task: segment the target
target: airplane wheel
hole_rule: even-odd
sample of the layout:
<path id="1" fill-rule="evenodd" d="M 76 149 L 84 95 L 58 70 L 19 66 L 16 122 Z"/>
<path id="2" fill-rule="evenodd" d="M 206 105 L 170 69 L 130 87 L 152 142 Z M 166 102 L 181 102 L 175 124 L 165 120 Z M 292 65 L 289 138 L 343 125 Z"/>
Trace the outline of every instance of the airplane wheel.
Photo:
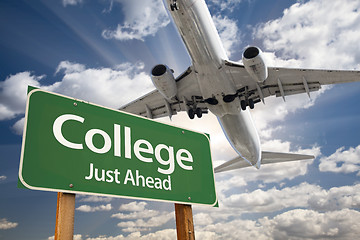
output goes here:
<path id="1" fill-rule="evenodd" d="M 244 112 L 246 109 L 246 107 L 247 105 L 245 100 L 241 100 L 240 105 L 241 103 L 241 108 Z"/>
<path id="2" fill-rule="evenodd" d="M 199 108 L 196 109 L 196 114 L 198 118 L 201 118 L 202 116 L 202 110 Z"/>
<path id="3" fill-rule="evenodd" d="M 254 103 L 253 99 L 249 99 L 249 105 L 250 109 L 254 109 Z"/>
<path id="4" fill-rule="evenodd" d="M 172 4 L 170 4 L 171 11 L 178 10 L 179 10 L 179 9 L 176 2 Z"/>
<path id="5" fill-rule="evenodd" d="M 189 109 L 188 114 L 188 115 L 190 119 L 194 119 L 195 115 L 195 113 L 193 109 Z"/>

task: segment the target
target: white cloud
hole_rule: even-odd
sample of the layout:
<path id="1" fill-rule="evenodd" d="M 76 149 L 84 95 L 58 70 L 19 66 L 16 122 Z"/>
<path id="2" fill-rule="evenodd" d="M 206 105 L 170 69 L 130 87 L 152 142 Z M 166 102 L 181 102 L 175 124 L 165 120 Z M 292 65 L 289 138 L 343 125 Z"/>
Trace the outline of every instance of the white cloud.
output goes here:
<path id="1" fill-rule="evenodd" d="M 112 207 L 110 203 L 106 205 L 92 206 L 86 205 L 82 205 L 75 209 L 82 212 L 88 212 L 105 211 L 109 211 L 113 208 Z"/>
<path id="2" fill-rule="evenodd" d="M 24 134 L 23 133 L 24 125 L 25 121 L 25 117 L 24 117 L 19 120 L 11 127 L 15 134 L 20 135 Z"/>
<path id="3" fill-rule="evenodd" d="M 214 239 L 268 239 L 292 239 L 297 240 L 304 239 L 356 239 L 360 231 L 359 227 L 360 213 L 354 210 L 345 209 L 338 211 L 323 213 L 311 210 L 296 209 L 275 216 L 271 219 L 266 217 L 256 220 L 242 220 L 238 219 L 211 224 L 198 229 L 196 233 L 206 234 Z"/>
<path id="4" fill-rule="evenodd" d="M 279 215 L 270 220 L 266 218 L 262 219 L 261 221 L 271 233 L 273 239 L 331 239 L 352 239 L 356 238 L 360 232 L 359 228 L 360 212 L 353 210 L 345 209 L 338 211 L 322 213 L 310 210 L 297 209 Z"/>
<path id="5" fill-rule="evenodd" d="M 174 229 L 165 229 L 156 232 L 147 234 L 148 235 L 142 235 L 144 236 L 139 235 L 138 239 L 151 240 L 172 240 L 176 238 L 176 230 Z"/>
<path id="6" fill-rule="evenodd" d="M 310 208 L 318 211 L 329 211 L 338 210 L 346 208 L 353 208 L 358 209 L 360 205 L 360 183 L 353 186 L 349 186 L 335 187 L 328 190 L 322 190 L 312 193 L 311 197 L 307 200 Z"/>
<path id="7" fill-rule="evenodd" d="M 0 178 L 0 182 L 6 180 L 8 178 L 4 175 L 1 175 Z"/>
<path id="8" fill-rule="evenodd" d="M 358 208 L 360 205 L 360 185 L 336 187 L 326 190 L 317 185 L 304 183 L 293 187 L 287 187 L 280 189 L 275 188 L 264 190 L 259 189 L 249 193 L 234 194 L 221 201 L 227 207 L 235 208 L 238 211 L 244 213 L 248 212 L 252 213 L 257 212 L 273 212 L 291 208 L 310 208 L 319 211 L 328 211 L 339 210 L 347 208 Z"/>
<path id="9" fill-rule="evenodd" d="M 135 94 L 142 95 L 153 89 L 151 80 L 148 74 L 142 71 L 144 66 L 142 63 L 135 64 L 125 63 L 114 68 L 87 68 L 81 64 L 64 61 L 59 63 L 56 72 L 58 75 L 61 71 L 64 74 L 62 80 L 51 85 L 43 85 L 39 82 L 46 76 L 36 76 L 29 72 L 21 72 L 10 76 L 0 83 L 0 120 L 9 120 L 25 113 L 27 86 L 30 85 L 61 94 L 113 108 L 118 108 L 124 104 L 134 99 L 134 89 L 136 89 Z M 20 119 L 13 127 L 14 132 L 21 134 L 24 123 L 24 119 Z"/>
<path id="10" fill-rule="evenodd" d="M 360 67 L 359 63 L 360 55 L 356 44 L 360 41 L 360 29 L 357 27 L 360 23 L 360 16 L 357 11 L 360 7 L 360 2 L 355 0 L 340 0 L 334 1 L 330 4 L 325 0 L 315 0 L 302 3 L 296 3 L 286 10 L 281 18 L 270 21 L 257 27 L 254 34 L 257 38 L 263 40 L 264 45 L 267 50 L 276 51 L 279 56 L 283 59 L 300 59 L 303 67 L 330 68 L 340 69 L 338 68 L 350 69 Z"/>
<path id="11" fill-rule="evenodd" d="M 244 239 L 256 239 L 265 240 L 276 239 L 280 240 L 285 239 L 291 239 L 295 240 L 306 239 L 347 239 L 349 240 L 356 239 L 360 232 L 360 214 L 357 210 L 344 209 L 322 213 L 314 210 L 295 209 L 276 215 L 272 218 L 266 217 L 260 218 L 256 220 L 244 220 L 236 218 L 229 220 L 221 220 L 213 223 L 201 224 L 196 224 L 195 234 L 197 239 L 227 239 L 231 240 Z M 153 240 L 157 239 L 166 240 L 176 239 L 176 229 L 165 229 L 144 235 L 139 232 L 134 232 L 128 235 L 88 237 L 86 240 L 117 240 L 148 239 Z M 202 217 L 211 217 L 209 214 Z"/>
<path id="12" fill-rule="evenodd" d="M 126 236 L 121 235 L 115 236 L 100 236 L 93 238 L 86 238 L 86 240 L 171 240 L 176 239 L 176 230 L 174 229 L 163 229 L 165 230 L 161 230 L 143 235 L 139 232 L 134 232 Z"/>
<path id="13" fill-rule="evenodd" d="M 119 208 L 120 211 L 133 211 L 135 212 L 144 211 L 147 204 L 146 202 L 139 202 L 133 201 L 135 202 L 131 202 L 127 204 L 122 204 Z"/>
<path id="14" fill-rule="evenodd" d="M 322 213 L 314 210 L 295 209 L 274 216 L 273 218 L 265 217 L 255 220 L 243 220 L 238 218 L 231 220 L 222 220 L 212 223 L 208 220 L 207 224 L 198 224 L 198 218 L 212 217 L 209 215 L 195 215 L 194 220 L 196 225 L 195 234 L 197 239 L 258 239 L 262 240 L 277 239 L 292 239 L 296 240 L 303 239 L 349 239 L 347 240 L 356 239 L 360 232 L 360 214 L 357 210 L 344 209 Z M 113 237 L 107 237 L 87 238 L 87 240 L 149 239 L 174 239 L 176 235 L 175 229 L 166 229 L 145 235 L 141 235 L 139 232 L 135 232 L 125 237 L 121 235 Z"/>
<path id="15" fill-rule="evenodd" d="M 351 225 L 360 219 L 360 212 L 352 209 L 358 209 L 360 205 L 360 183 L 352 186 L 335 187 L 328 190 L 314 184 L 303 183 L 297 186 L 287 187 L 280 189 L 274 188 L 266 190 L 256 190 L 252 192 L 239 194 L 231 194 L 224 199 L 220 200 L 220 209 L 211 209 L 195 206 L 195 212 L 202 211 L 194 215 L 194 221 L 197 227 L 195 233 L 204 236 L 211 236 L 211 239 L 240 239 L 250 239 L 248 238 L 260 239 L 353 239 L 360 231 L 357 224 Z M 272 218 L 266 217 L 261 217 L 256 220 L 248 220 L 242 219 L 242 214 L 246 213 L 251 214 L 255 213 L 260 214 L 275 212 L 283 212 L 276 215 Z"/>
<path id="16" fill-rule="evenodd" d="M 303 61 L 299 59 L 292 59 L 294 58 L 287 59 L 277 56 L 276 56 L 275 52 L 264 51 L 263 54 L 264 60 L 267 65 L 267 66 L 272 67 L 285 67 L 298 68 L 303 67 L 304 61 Z"/>
<path id="17" fill-rule="evenodd" d="M 302 199 L 301 196 L 305 196 L 313 191 L 313 186 L 308 185 L 304 185 L 300 187 L 291 188 L 287 188 L 280 190 L 275 188 L 265 191 L 259 189 L 254 191 L 250 193 L 234 194 L 229 197 L 223 202 L 228 206 L 235 208 L 239 211 L 246 212 L 271 212 L 278 211 L 282 209 L 294 206 L 299 207 L 306 207 L 306 199 Z"/>
<path id="18" fill-rule="evenodd" d="M 114 214 L 110 217 L 121 219 L 132 219 L 147 218 L 154 217 L 159 214 L 159 212 L 155 210 L 151 210 L 145 209 L 144 210 L 132 212 L 128 214 L 120 213 Z"/>
<path id="19" fill-rule="evenodd" d="M 194 219 L 195 223 L 201 226 L 215 225 L 219 223 L 225 223 L 233 219 L 242 219 L 245 214 L 255 214 L 267 215 L 270 213 L 283 212 L 287 210 L 295 209 L 299 208 L 304 209 L 310 209 L 317 212 L 327 213 L 333 211 L 340 211 L 344 209 L 358 209 L 360 205 L 360 184 L 349 186 L 335 187 L 327 190 L 318 185 L 306 183 L 302 183 L 298 186 L 279 188 L 274 187 L 270 189 L 264 190 L 258 189 L 251 192 L 246 192 L 239 194 L 235 187 L 226 193 L 218 194 L 220 207 L 219 209 L 211 209 L 199 206 L 194 206 L 194 212 L 196 212 Z M 264 225 L 260 222 L 258 225 Z"/>
<path id="20" fill-rule="evenodd" d="M 198 213 L 193 216 L 194 225 L 197 226 L 204 226 L 208 225 L 213 224 L 213 219 L 208 215 L 210 214 L 204 213 Z"/>
<path id="21" fill-rule="evenodd" d="M 172 212 L 164 212 L 157 215 L 146 220 L 142 219 L 138 219 L 135 221 L 123 221 L 117 224 L 117 226 L 123 228 L 123 231 L 128 232 L 132 232 L 135 230 L 142 229 L 148 231 L 150 227 L 151 228 L 155 227 L 159 227 L 163 225 L 169 221 L 169 220 L 174 219 L 174 213 Z"/>
<path id="22" fill-rule="evenodd" d="M 123 204 L 119 207 L 119 211 L 126 212 L 131 212 L 126 214 L 122 213 L 113 214 L 111 217 L 123 220 L 133 220 L 131 221 L 122 221 L 117 224 L 117 226 L 122 228 L 122 231 L 126 232 L 130 232 L 134 233 L 135 232 L 150 231 L 152 228 L 161 226 L 168 222 L 169 220 L 174 219 L 174 212 L 160 212 L 156 210 L 146 209 L 147 203 L 145 202 L 139 202 L 135 201 L 127 204 Z"/>
<path id="23" fill-rule="evenodd" d="M 224 11 L 226 10 L 232 12 L 234 10 L 235 6 L 239 4 L 242 0 L 211 0 L 211 3 L 215 5 L 215 9 L 218 11 Z"/>
<path id="24" fill-rule="evenodd" d="M 337 149 L 335 153 L 327 157 L 322 157 L 320 160 L 319 170 L 323 172 L 348 173 L 352 173 L 357 172 L 358 177 L 360 174 L 360 145 L 355 148 L 350 147 L 347 151 L 344 147 Z"/>
<path id="25" fill-rule="evenodd" d="M 136 0 L 116 0 L 123 5 L 125 20 L 123 24 L 118 24 L 117 28 L 113 30 L 108 29 L 103 31 L 102 36 L 107 39 L 130 40 L 135 39 L 144 41 L 144 38 L 148 36 L 154 36 L 158 30 L 168 25 L 170 22 L 166 11 L 161 0 L 150 1 Z"/>
<path id="26" fill-rule="evenodd" d="M 117 108 L 133 99 L 134 99 L 134 91 L 129 90 L 137 89 L 136 93 L 140 95 L 147 93 L 153 86 L 150 78 L 147 73 L 142 72 L 143 65 L 133 65 L 127 64 L 128 68 L 123 68 L 117 67 L 116 69 L 106 68 L 86 68 L 76 63 L 66 62 L 60 62 L 57 72 L 64 69 L 64 76 L 61 82 L 54 83 L 53 85 L 44 87 L 46 89 L 52 91 L 61 93 L 84 100 L 103 105 L 108 107 Z"/>
<path id="27" fill-rule="evenodd" d="M 335 187 L 328 190 L 314 184 L 303 183 L 297 186 L 278 189 L 258 190 L 248 193 L 229 195 L 228 199 L 222 200 L 220 209 L 195 207 L 194 222 L 196 226 L 196 238 L 215 239 L 240 239 L 247 239 L 251 237 L 257 239 L 324 239 L 328 238 L 339 239 L 353 239 L 360 231 L 357 223 L 360 219 L 360 212 L 348 209 L 358 209 L 360 205 L 360 183 L 353 186 Z M 149 231 L 153 228 L 162 226 L 174 217 L 174 212 L 162 212 L 153 217 L 146 214 L 142 217 L 141 213 L 150 213 L 154 210 L 147 210 L 145 202 L 133 202 L 122 205 L 122 211 L 135 211 L 128 214 L 113 215 L 114 218 L 129 219 L 137 215 L 134 221 L 123 221 L 117 224 L 125 232 L 131 232 L 126 236 L 121 235 L 115 236 L 102 236 L 85 239 L 92 240 L 139 239 L 173 239 L 175 235 L 175 229 L 167 229 L 143 235 L 139 232 Z M 290 209 L 271 218 L 263 217 L 256 220 L 246 220 L 240 218 L 242 213 L 261 213 L 281 211 Z M 200 213 L 197 209 L 202 209 Z"/>
<path id="28" fill-rule="evenodd" d="M 264 233 L 264 228 L 259 224 L 255 221 L 235 219 L 237 220 L 224 221 L 213 224 L 210 224 L 196 230 L 195 233 L 196 238 L 198 238 L 198 235 L 212 236 L 211 240 L 212 239 L 226 239 L 230 240 L 235 239 L 257 239 L 261 240 L 270 239 L 269 236 Z"/>
<path id="29" fill-rule="evenodd" d="M 56 74 L 63 70 L 65 74 L 69 74 L 78 72 L 82 72 L 86 70 L 85 66 L 82 64 L 74 63 L 67 61 L 62 61 L 58 66 L 55 73 Z"/>
<path id="30" fill-rule="evenodd" d="M 96 195 L 86 196 L 82 196 L 78 194 L 77 196 L 81 196 L 78 198 L 80 198 L 79 202 L 108 202 L 112 201 L 112 198 L 108 197 L 94 196 Z"/>
<path id="31" fill-rule="evenodd" d="M 66 7 L 68 5 L 74 5 L 72 6 L 79 4 L 80 4 L 84 1 L 82 0 L 62 0 L 63 6 Z"/>
<path id="32" fill-rule="evenodd" d="M 0 120 L 6 120 L 11 119 L 25 112 L 25 108 L 27 96 L 27 86 L 29 85 L 37 87 L 40 86 L 39 81 L 45 77 L 43 76 L 35 76 L 31 74 L 33 73 L 27 72 L 23 72 L 11 75 L 6 78 L 5 81 L 0 82 Z"/>
<path id="33" fill-rule="evenodd" d="M 9 229 L 10 229 L 14 228 L 18 226 L 18 223 L 13 222 L 9 222 L 6 218 L 2 218 L 1 220 L 0 218 L 0 229 L 4 230 Z"/>
<path id="34" fill-rule="evenodd" d="M 73 235 L 73 240 L 82 240 L 83 239 L 81 234 L 77 234 Z M 47 239 L 49 240 L 54 240 L 55 238 L 56 237 L 52 236 Z"/>
<path id="35" fill-rule="evenodd" d="M 212 18 L 217 29 L 224 47 L 229 57 L 234 51 L 236 46 L 238 46 L 241 42 L 238 40 L 241 39 L 239 30 L 236 24 L 236 21 L 232 20 L 227 17 L 223 17 L 220 15 L 214 15 Z"/>

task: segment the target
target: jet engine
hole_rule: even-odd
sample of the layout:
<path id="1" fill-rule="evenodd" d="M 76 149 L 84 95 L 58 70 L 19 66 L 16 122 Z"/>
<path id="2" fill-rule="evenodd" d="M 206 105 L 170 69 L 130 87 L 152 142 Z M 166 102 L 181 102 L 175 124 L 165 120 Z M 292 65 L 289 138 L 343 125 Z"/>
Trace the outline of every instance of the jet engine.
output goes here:
<path id="1" fill-rule="evenodd" d="M 175 97 L 177 93 L 177 88 L 175 78 L 172 71 L 168 66 L 161 64 L 159 64 L 154 67 L 151 72 L 151 78 L 154 85 L 157 89 L 165 98 L 169 100 Z"/>
<path id="2" fill-rule="evenodd" d="M 268 71 L 267 66 L 266 66 L 262 56 L 262 51 L 257 47 L 251 46 L 246 49 L 243 54 L 242 60 L 245 68 L 251 77 L 257 82 L 262 82 L 266 80 L 268 76 Z"/>

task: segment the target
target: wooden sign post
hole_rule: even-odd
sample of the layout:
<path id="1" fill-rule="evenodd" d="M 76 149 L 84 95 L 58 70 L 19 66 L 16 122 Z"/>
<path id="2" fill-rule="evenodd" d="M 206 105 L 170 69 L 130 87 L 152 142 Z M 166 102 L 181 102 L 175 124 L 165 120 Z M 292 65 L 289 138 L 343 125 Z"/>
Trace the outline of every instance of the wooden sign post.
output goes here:
<path id="1" fill-rule="evenodd" d="M 175 213 L 176 219 L 177 239 L 180 240 L 194 240 L 195 238 L 194 226 L 193 221 L 192 209 L 191 205 L 179 204 L 175 204 Z"/>
<path id="2" fill-rule="evenodd" d="M 74 224 L 75 202 L 75 194 L 58 192 L 57 201 L 56 225 L 55 228 L 55 240 L 72 240 L 73 238 L 74 228 Z"/>

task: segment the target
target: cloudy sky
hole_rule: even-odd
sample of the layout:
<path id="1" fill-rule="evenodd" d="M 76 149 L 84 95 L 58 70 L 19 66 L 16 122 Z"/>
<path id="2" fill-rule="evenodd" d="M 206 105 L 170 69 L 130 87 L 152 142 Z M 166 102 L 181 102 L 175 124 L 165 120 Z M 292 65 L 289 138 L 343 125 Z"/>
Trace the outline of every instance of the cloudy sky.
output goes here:
<path id="1" fill-rule="evenodd" d="M 189 66 L 190 58 L 161 0 L 58 0 L 48 1 L 2 0 L 0 4 L 0 167 L 0 239 L 52 239 L 54 234 L 56 206 L 56 193 L 17 189 L 17 181 L 27 84 L 106 106 L 116 108 L 153 89 L 149 74 L 152 67 L 159 63 L 165 63 L 175 70 L 177 76 Z M 249 168 L 215 175 L 220 208 L 193 206 L 196 237 L 202 239 L 352 239 L 360 235 L 360 140 L 358 136 L 360 132 L 360 82 L 323 88 L 309 97 L 305 94 L 286 98 L 286 103 L 280 98 L 268 98 L 265 105 L 258 104 L 251 112 L 259 132 L 264 150 L 315 154 L 316 160 L 266 166 L 262 166 L 260 170 Z M 244 48 L 249 45 L 259 46 L 263 51 L 268 65 L 273 66 L 360 70 L 360 2 L 356 0 L 323 0 L 299 1 L 279 0 L 271 1 L 249 0 L 206 0 L 230 60 L 239 61 Z M 175 239 L 174 204 L 168 203 L 79 195 L 76 199 L 75 226 L 75 239 Z M 234 157 L 235 153 L 227 142 L 214 115 L 209 114 L 200 119 L 190 121 L 184 113 L 173 117 L 171 124 L 210 133 L 214 167 Z M 170 123 L 168 118 L 159 120 Z"/>

